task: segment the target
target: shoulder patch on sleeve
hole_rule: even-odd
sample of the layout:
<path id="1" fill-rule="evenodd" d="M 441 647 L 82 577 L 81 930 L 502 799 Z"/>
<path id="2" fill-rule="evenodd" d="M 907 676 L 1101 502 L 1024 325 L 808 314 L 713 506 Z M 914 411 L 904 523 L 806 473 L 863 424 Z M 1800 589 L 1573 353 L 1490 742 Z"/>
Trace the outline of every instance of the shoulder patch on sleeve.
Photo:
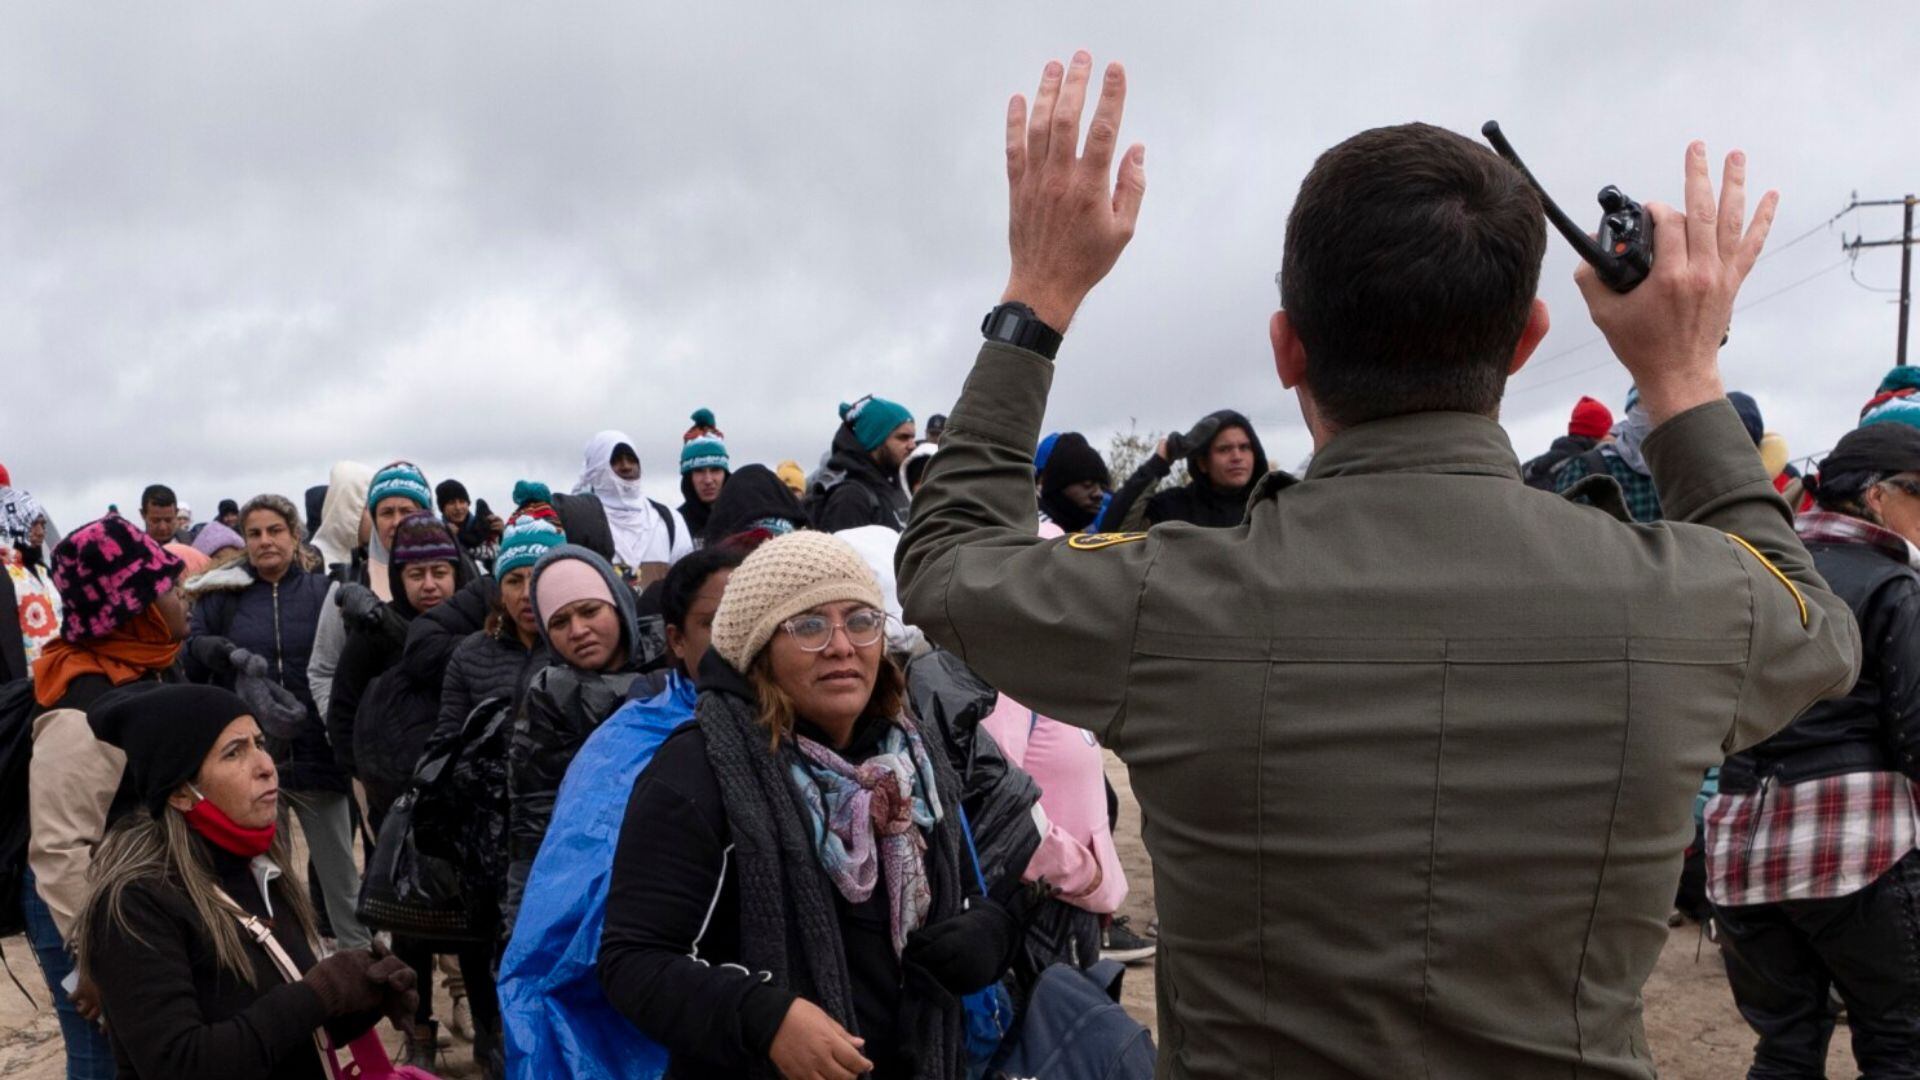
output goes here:
<path id="1" fill-rule="evenodd" d="M 1754 557 L 1764 568 L 1790 592 L 1797 604 L 1802 628 L 1808 627 L 1809 622 L 1809 614 L 1807 602 L 1797 585 L 1789 578 L 1763 554 L 1750 543 L 1738 535 L 1727 533 L 1728 538 Z"/>
<path id="2" fill-rule="evenodd" d="M 1068 538 L 1067 545 L 1070 549 L 1078 551 L 1097 551 L 1116 546 L 1145 540 L 1147 535 L 1145 532 L 1074 534 Z"/>

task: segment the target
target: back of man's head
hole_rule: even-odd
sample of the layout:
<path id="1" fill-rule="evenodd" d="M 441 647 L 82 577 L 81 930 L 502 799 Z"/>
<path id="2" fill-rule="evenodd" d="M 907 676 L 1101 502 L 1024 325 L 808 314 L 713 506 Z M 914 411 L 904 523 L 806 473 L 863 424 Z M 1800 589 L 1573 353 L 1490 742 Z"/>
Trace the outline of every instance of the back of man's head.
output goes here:
<path id="1" fill-rule="evenodd" d="M 1423 123 L 1363 131 L 1322 154 L 1306 178 L 1288 220 L 1282 276 L 1282 303 L 1306 353 L 1306 383 L 1320 414 L 1338 428 L 1414 412 L 1455 411 L 1494 415 L 1536 291 L 1545 244 L 1545 223 L 1539 198 L 1519 173 L 1489 150 L 1455 133 Z"/>
<path id="2" fill-rule="evenodd" d="M 172 489 L 162 484 L 152 484 L 143 490 L 140 505 L 142 510 L 152 507 L 177 507 L 177 497 Z"/>

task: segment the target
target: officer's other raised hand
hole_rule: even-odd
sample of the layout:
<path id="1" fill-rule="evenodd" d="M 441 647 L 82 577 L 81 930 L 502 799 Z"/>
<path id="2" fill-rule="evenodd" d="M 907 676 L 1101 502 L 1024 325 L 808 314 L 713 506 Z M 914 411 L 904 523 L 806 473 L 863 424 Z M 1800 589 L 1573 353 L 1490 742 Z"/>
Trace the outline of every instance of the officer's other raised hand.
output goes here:
<path id="1" fill-rule="evenodd" d="M 1121 158 L 1117 178 L 1110 180 L 1126 93 L 1125 72 L 1118 62 L 1107 66 L 1082 154 L 1079 145 L 1080 124 L 1093 60 L 1087 52 L 1079 50 L 1067 66 L 1049 60 L 1031 108 L 1020 94 L 1011 99 L 1007 112 L 1006 147 L 1010 197 L 1011 275 L 1003 300 L 1026 303 L 1044 323 L 1063 333 L 1086 294 L 1108 273 L 1133 234 L 1145 187 L 1143 144 L 1133 144 Z"/>
<path id="2" fill-rule="evenodd" d="M 1655 425 L 1686 410 L 1724 397 L 1717 359 L 1719 346 L 1728 328 L 1735 297 L 1759 255 L 1776 213 L 1778 193 L 1770 190 L 1762 199 L 1750 225 L 1744 227 L 1746 158 L 1738 149 L 1725 159 L 1721 190 L 1716 204 L 1704 143 L 1695 140 L 1687 149 L 1685 165 L 1685 213 L 1659 202 L 1645 207 L 1654 225 L 1654 263 L 1649 277 L 1629 293 L 1616 293 L 1600 282 L 1590 267 L 1583 262 L 1574 275 L 1593 317 L 1614 352 L 1633 377 Z"/>

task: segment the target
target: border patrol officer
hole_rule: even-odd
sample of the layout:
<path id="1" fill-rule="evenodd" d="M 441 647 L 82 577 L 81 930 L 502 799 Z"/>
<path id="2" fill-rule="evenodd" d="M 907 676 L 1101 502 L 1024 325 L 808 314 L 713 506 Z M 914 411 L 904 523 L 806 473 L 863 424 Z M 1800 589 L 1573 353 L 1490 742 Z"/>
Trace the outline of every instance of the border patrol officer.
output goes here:
<path id="1" fill-rule="evenodd" d="M 1701 771 L 1854 683 L 1860 646 L 1852 615 L 1819 578 L 1720 383 L 1716 354 L 1739 286 L 1759 254 L 1778 199 L 1769 192 L 1744 232 L 1744 156 L 1729 156 L 1717 205 L 1702 144 L 1687 148 L 1684 210 L 1652 203 L 1657 249 L 1651 277 L 1626 295 L 1576 275 L 1593 317 L 1638 385 L 1657 427 L 1644 444 L 1669 522 L 1645 526 L 1526 487 L 1497 414 L 1501 392 L 1547 330 L 1546 306 L 1534 298 L 1545 239 L 1539 203 L 1518 174 L 1477 144 L 1424 124 L 1364 132 L 1324 155 L 1305 182 L 1287 228 L 1282 310 L 1270 327 L 1281 383 L 1296 391 L 1317 452 L 1304 479 L 1273 473 L 1256 487 L 1245 522 L 1222 530 L 1167 523 L 1146 533 L 1036 539 L 1032 464 L 1062 331 L 1130 239 L 1144 192 L 1144 147 L 1126 149 L 1111 180 L 1126 82 L 1119 64 L 1106 69 L 1083 153 L 1078 138 L 1092 59 L 1048 64 L 1031 110 L 1016 96 L 1007 117 L 1012 276 L 915 505 L 898 557 L 906 617 L 1010 696 L 1097 735 L 1129 765 L 1154 865 L 1160 922 L 1160 1074 L 1172 1077 L 1652 1077 L 1638 994 L 1661 949 Z"/>

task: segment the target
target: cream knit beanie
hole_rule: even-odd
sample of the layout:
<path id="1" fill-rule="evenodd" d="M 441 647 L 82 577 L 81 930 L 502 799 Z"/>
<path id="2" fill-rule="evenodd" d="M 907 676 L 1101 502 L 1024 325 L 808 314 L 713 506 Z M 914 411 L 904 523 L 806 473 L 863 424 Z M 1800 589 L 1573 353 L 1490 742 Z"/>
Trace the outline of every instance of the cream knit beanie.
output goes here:
<path id="1" fill-rule="evenodd" d="M 856 600 L 884 611 L 884 599 L 870 567 L 852 545 L 828 533 L 799 531 L 769 540 L 753 552 L 730 576 L 712 625 L 711 647 L 736 670 L 744 672 L 785 621 L 823 604 Z"/>

